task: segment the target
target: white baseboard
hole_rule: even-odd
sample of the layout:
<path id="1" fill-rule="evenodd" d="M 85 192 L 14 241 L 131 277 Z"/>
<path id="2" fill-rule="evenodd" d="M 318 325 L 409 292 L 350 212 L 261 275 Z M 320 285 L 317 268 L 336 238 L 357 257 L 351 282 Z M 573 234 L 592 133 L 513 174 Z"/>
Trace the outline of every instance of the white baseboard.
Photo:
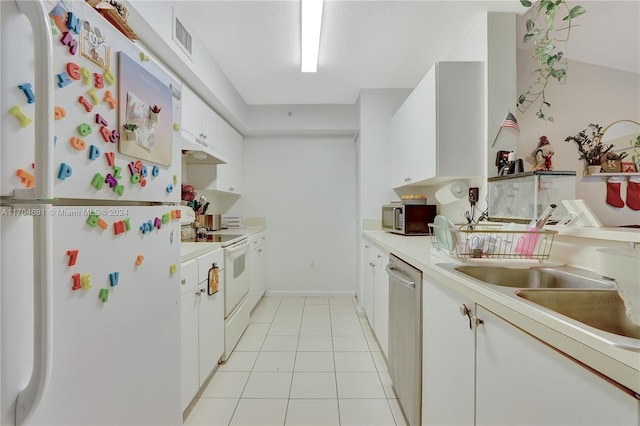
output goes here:
<path id="1" fill-rule="evenodd" d="M 280 297 L 355 297 L 355 291 L 291 291 L 267 290 L 265 296 Z"/>

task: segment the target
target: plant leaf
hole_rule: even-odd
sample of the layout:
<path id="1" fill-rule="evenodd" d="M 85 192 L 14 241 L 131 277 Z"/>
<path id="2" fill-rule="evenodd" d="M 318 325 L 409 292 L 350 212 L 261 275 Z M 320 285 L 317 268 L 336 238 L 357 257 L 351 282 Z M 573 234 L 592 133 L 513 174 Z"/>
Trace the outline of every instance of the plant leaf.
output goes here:
<path id="1" fill-rule="evenodd" d="M 535 25 L 535 22 L 531 19 L 527 19 L 526 24 L 526 29 L 527 33 L 530 33 L 533 29 Z"/>
<path id="2" fill-rule="evenodd" d="M 568 16 L 573 19 L 574 18 L 583 14 L 587 12 L 586 11 L 583 7 L 578 5 L 579 6 L 575 6 L 569 11 L 569 15 Z"/>
<path id="3" fill-rule="evenodd" d="M 522 5 L 522 6 L 527 7 L 527 8 L 532 6 L 532 2 L 528 0 L 520 0 L 520 1 Z"/>
<path id="4" fill-rule="evenodd" d="M 528 33 L 526 34 L 525 34 L 523 38 L 523 42 L 526 43 L 534 36 L 534 34 Z"/>
<path id="5" fill-rule="evenodd" d="M 518 103 L 521 105 L 525 103 L 526 97 L 524 95 L 520 95 L 518 99 Z"/>

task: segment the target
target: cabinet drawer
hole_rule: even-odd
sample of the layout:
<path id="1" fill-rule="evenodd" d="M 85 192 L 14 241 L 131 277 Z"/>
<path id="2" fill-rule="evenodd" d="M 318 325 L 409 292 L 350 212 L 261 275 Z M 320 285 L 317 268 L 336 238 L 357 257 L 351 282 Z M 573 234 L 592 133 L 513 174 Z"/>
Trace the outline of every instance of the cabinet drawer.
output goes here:
<path id="1" fill-rule="evenodd" d="M 198 279 L 198 262 L 195 260 L 191 260 L 181 264 L 181 271 L 180 282 L 181 294 L 183 294 L 187 291 L 194 289 L 198 284 L 199 280 Z"/>
<path id="2" fill-rule="evenodd" d="M 260 232 L 256 234 L 253 234 L 250 238 L 250 250 L 253 250 L 260 247 L 265 243 L 266 237 L 264 232 Z"/>
<path id="3" fill-rule="evenodd" d="M 224 260 L 223 249 L 221 248 L 214 251 L 201 256 L 197 258 L 198 264 L 199 264 L 198 283 L 202 282 L 208 279 L 208 273 L 214 262 L 218 267 L 221 272 L 224 267 Z"/>

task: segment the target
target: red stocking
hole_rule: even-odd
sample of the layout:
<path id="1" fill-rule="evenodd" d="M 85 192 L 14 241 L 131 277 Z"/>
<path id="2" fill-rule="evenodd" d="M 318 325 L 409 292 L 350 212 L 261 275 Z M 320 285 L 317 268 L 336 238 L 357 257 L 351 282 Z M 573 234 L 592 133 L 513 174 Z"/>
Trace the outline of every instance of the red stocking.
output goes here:
<path id="1" fill-rule="evenodd" d="M 631 176 L 628 183 L 627 188 L 626 204 L 630 208 L 634 210 L 640 210 L 640 176 Z"/>
<path id="2" fill-rule="evenodd" d="M 607 188 L 606 203 L 610 205 L 618 208 L 622 208 L 625 204 L 621 197 L 621 183 L 623 179 L 619 177 L 612 177 L 607 180 Z"/>

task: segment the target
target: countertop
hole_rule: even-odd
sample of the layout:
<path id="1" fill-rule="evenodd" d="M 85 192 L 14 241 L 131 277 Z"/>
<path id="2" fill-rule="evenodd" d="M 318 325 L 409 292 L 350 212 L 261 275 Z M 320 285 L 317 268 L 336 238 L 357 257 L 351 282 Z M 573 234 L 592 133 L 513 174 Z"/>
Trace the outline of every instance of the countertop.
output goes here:
<path id="1" fill-rule="evenodd" d="M 586 238 L 617 241 L 620 242 L 636 243 L 636 244 L 640 243 L 640 228 L 614 227 L 605 227 L 599 228 L 591 227 L 557 226 L 546 226 L 545 229 L 557 231 L 559 235 Z"/>
<path id="2" fill-rule="evenodd" d="M 181 263 L 182 263 L 217 249 L 222 248 L 222 243 L 216 242 L 181 242 Z M 236 229 L 225 229 L 213 232 L 221 235 L 227 234 L 242 235 L 250 236 L 250 235 L 264 231 L 266 227 L 246 227 L 248 228 Z"/>
<path id="3" fill-rule="evenodd" d="M 577 322 L 570 320 L 561 315 L 548 315 L 527 303 L 507 294 L 508 290 L 482 284 L 472 279 L 438 265 L 460 263 L 457 259 L 441 252 L 432 253 L 430 237 L 397 235 L 382 231 L 363 231 L 362 235 L 368 240 L 388 253 L 392 253 L 421 270 L 430 277 L 450 287 L 462 295 L 472 300 L 528 333 L 554 347 L 640 395 L 640 352 L 613 346 L 590 333 L 587 327 L 576 326 Z"/>

